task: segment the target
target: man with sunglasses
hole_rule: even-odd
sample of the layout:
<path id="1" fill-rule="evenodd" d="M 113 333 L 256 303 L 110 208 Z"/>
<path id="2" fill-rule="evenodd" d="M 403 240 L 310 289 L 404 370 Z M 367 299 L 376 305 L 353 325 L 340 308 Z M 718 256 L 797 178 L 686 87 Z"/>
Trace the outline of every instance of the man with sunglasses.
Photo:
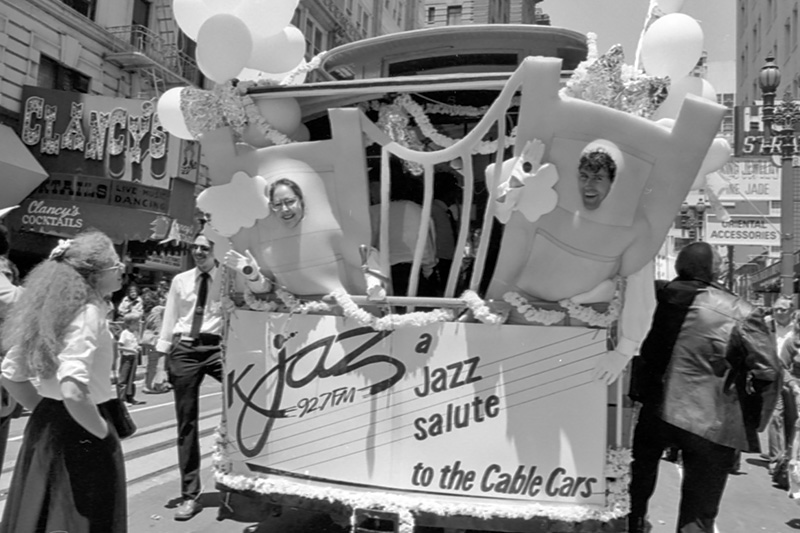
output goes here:
<path id="1" fill-rule="evenodd" d="M 192 254 L 196 267 L 173 277 L 167 297 L 159 339 L 155 351 L 166 354 L 165 362 L 175 400 L 178 436 L 178 451 L 183 502 L 176 511 L 174 518 L 180 521 L 189 520 L 203 509 L 198 499 L 201 493 L 199 431 L 198 426 L 199 390 L 205 376 L 209 375 L 221 383 L 222 377 L 222 366 L 220 349 L 223 318 L 220 300 L 220 282 L 219 269 L 213 255 L 213 243 L 205 236 L 199 233 L 192 246 Z"/>

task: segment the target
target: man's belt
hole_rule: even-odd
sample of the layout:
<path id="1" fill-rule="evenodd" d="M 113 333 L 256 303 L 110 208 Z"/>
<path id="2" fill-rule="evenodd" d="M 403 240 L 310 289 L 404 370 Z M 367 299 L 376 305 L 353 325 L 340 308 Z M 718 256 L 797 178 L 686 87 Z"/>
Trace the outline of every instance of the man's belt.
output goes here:
<path id="1" fill-rule="evenodd" d="M 196 338 L 185 334 L 175 334 L 174 339 L 181 342 L 190 343 L 193 345 L 202 346 L 213 346 L 221 344 L 221 336 L 216 334 L 200 333 Z"/>

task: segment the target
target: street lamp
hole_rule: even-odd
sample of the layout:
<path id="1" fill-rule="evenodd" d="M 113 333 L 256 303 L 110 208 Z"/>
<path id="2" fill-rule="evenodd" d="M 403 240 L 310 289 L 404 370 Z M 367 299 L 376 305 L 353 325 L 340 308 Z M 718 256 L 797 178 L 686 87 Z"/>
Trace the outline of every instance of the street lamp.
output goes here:
<path id="1" fill-rule="evenodd" d="M 781 265 L 780 273 L 781 281 L 781 295 L 794 300 L 794 244 L 793 227 L 794 223 L 793 172 L 792 162 L 794 154 L 794 125 L 800 118 L 800 107 L 794 103 L 792 95 L 787 88 L 781 105 L 775 106 L 775 95 L 781 80 L 780 70 L 774 61 L 775 59 L 771 53 L 757 78 L 763 97 L 762 119 L 763 117 L 765 144 L 771 146 L 773 130 L 780 137 L 781 157 Z"/>

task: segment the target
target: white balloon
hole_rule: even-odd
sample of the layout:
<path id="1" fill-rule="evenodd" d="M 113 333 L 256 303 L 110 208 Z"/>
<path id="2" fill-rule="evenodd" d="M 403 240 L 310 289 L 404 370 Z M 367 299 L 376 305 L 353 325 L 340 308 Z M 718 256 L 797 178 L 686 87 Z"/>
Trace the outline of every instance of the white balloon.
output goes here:
<path id="1" fill-rule="evenodd" d="M 181 93 L 185 87 L 177 87 L 167 90 L 159 99 L 157 105 L 157 112 L 159 120 L 166 131 L 171 134 L 182 139 L 191 140 L 195 140 L 195 136 L 190 133 L 186 124 L 185 119 L 181 110 Z"/>
<path id="2" fill-rule="evenodd" d="M 273 99 L 261 98 L 255 102 L 263 118 L 275 129 L 287 135 L 297 130 L 300 124 L 301 116 L 301 109 L 299 104 L 295 98 L 277 98 Z"/>
<path id="3" fill-rule="evenodd" d="M 647 30 L 642 41 L 642 61 L 648 74 L 659 77 L 668 76 L 673 80 L 681 78 L 689 74 L 697 64 L 702 54 L 703 48 L 703 32 L 698 22 L 690 16 L 679 13 L 673 13 L 662 17 L 655 21 Z"/>
<path id="4" fill-rule="evenodd" d="M 252 52 L 253 43 L 249 29 L 237 16 L 228 14 L 217 14 L 209 18 L 201 27 L 198 33 L 198 38 L 196 54 L 198 65 L 206 76 L 217 83 L 222 83 L 235 77 L 245 66 Z"/>
<path id="5" fill-rule="evenodd" d="M 254 38 L 252 53 L 247 63 L 247 67 L 270 73 L 281 73 L 292 70 L 300 64 L 304 57 L 306 45 L 305 38 L 301 31 L 290 24 L 272 36 Z"/>
<path id="6" fill-rule="evenodd" d="M 657 0 L 657 4 L 660 9 L 663 13 L 668 14 L 679 12 L 683 6 L 684 0 Z"/>
<path id="7" fill-rule="evenodd" d="M 248 26 L 253 36 L 257 38 L 265 37 L 276 34 L 291 22 L 300 0 L 243 0 L 241 4 L 236 8 L 235 12 Z"/>
<path id="8" fill-rule="evenodd" d="M 244 130 L 242 134 L 242 140 L 253 147 L 262 148 L 275 144 L 267 138 L 255 125 L 249 124 Z"/>
<path id="9" fill-rule="evenodd" d="M 222 13 L 229 14 L 235 14 L 235 10 L 241 5 L 244 0 L 202 0 L 209 10 L 211 14 L 218 14 Z"/>
<path id="10" fill-rule="evenodd" d="M 686 76 L 671 83 L 669 88 L 667 97 L 652 116 L 652 120 L 657 121 L 661 119 L 669 118 L 673 119 L 677 118 L 679 112 L 687 95 L 692 94 L 702 96 L 703 84 L 703 79 L 693 76 Z"/>
<path id="11" fill-rule="evenodd" d="M 301 123 L 299 126 L 290 136 L 291 139 L 297 142 L 306 142 L 310 140 L 310 131 L 306 125 Z"/>
<path id="12" fill-rule="evenodd" d="M 175 20 L 182 32 L 191 39 L 196 41 L 199 29 L 205 21 L 214 14 L 202 0 L 173 0 L 172 10 Z"/>

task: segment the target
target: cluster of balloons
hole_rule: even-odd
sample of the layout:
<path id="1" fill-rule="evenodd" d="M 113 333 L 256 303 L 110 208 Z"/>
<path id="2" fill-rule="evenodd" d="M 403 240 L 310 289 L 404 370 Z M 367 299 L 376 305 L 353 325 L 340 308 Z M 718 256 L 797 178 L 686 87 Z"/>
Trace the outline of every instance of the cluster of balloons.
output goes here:
<path id="1" fill-rule="evenodd" d="M 683 101 L 689 93 L 716 101 L 716 92 L 708 81 L 690 74 L 702 56 L 704 43 L 704 36 L 700 24 L 690 16 L 679 12 L 683 4 L 683 0 L 656 0 L 657 6 L 665 15 L 659 18 L 648 27 L 642 39 L 641 48 L 641 58 L 645 71 L 651 76 L 670 77 L 669 95 L 652 117 L 656 120 L 663 118 L 676 118 Z"/>
<path id="2" fill-rule="evenodd" d="M 266 73 L 279 74 L 291 71 L 302 61 L 305 51 L 305 40 L 301 31 L 290 24 L 299 0 L 173 0 L 173 14 L 178 25 L 187 36 L 197 42 L 196 57 L 199 67 L 208 78 L 218 83 L 222 83 L 239 75 L 245 68 Z"/>
<path id="3" fill-rule="evenodd" d="M 712 85 L 704 79 L 690 75 L 702 56 L 704 43 L 704 35 L 699 23 L 689 15 L 679 13 L 685 0 L 656 0 L 656 4 L 664 15 L 651 24 L 642 38 L 641 49 L 642 62 L 646 72 L 652 76 L 669 77 L 670 83 L 668 96 L 651 118 L 664 127 L 671 128 L 687 95 L 692 94 L 716 102 L 716 92 Z M 724 220 L 729 217 L 717 197 L 715 183 L 725 183 L 718 172 L 729 160 L 732 154 L 730 144 L 722 137 L 714 140 L 708 152 L 692 187 L 693 190 L 704 189 L 717 216 Z"/>
<path id="4" fill-rule="evenodd" d="M 182 32 L 197 43 L 196 61 L 203 74 L 216 83 L 223 83 L 234 78 L 244 81 L 261 79 L 282 80 L 303 62 L 306 45 L 303 33 L 290 23 L 300 0 L 173 0 L 173 15 Z M 307 131 L 301 123 L 300 107 L 296 100 L 288 98 L 260 102 L 256 104 L 265 120 L 275 129 L 295 140 L 307 140 Z M 195 138 L 187 127 L 180 104 L 182 87 L 169 89 L 160 97 L 157 108 L 161 123 L 168 132 L 178 137 L 191 140 Z M 259 148 L 271 144 L 255 126 L 251 125 L 248 142 Z"/>

